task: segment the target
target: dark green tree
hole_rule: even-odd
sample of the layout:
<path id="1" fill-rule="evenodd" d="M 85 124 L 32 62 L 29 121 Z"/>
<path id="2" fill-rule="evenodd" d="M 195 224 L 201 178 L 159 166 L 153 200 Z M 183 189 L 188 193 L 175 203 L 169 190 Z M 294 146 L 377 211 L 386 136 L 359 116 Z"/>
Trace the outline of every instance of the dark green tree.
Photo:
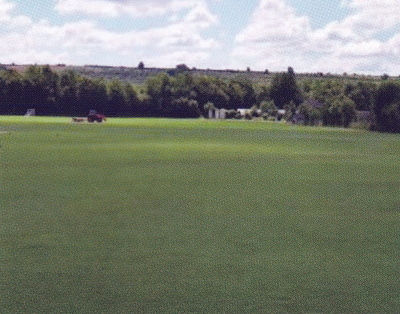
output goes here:
<path id="1" fill-rule="evenodd" d="M 173 98 L 182 98 L 195 99 L 197 94 L 194 89 L 194 80 L 191 74 L 186 72 L 184 72 L 172 78 L 170 78 L 171 90 L 171 94 Z"/>
<path id="2" fill-rule="evenodd" d="M 171 94 L 172 89 L 171 85 L 170 78 L 166 73 L 162 73 L 148 79 L 146 83 L 147 91 L 149 98 L 149 107 L 150 111 L 149 114 L 155 116 L 161 116 L 165 109 L 171 103 L 172 97 L 172 92 Z"/>
<path id="3" fill-rule="evenodd" d="M 346 83 L 344 86 L 344 94 L 348 97 L 353 100 L 356 105 L 356 109 L 362 111 L 367 111 L 372 110 L 376 88 L 376 84 L 368 82 L 359 81 L 355 83 Z"/>
<path id="4" fill-rule="evenodd" d="M 307 91 L 306 96 L 309 99 L 315 100 L 321 102 L 322 104 L 326 104 L 332 101 L 332 99 L 339 96 L 343 94 L 344 87 L 342 82 L 338 80 L 332 79 L 325 79 L 323 80 L 315 80 L 305 86 L 304 90 Z"/>
<path id="5" fill-rule="evenodd" d="M 54 107 L 59 93 L 59 77 L 57 73 L 51 70 L 49 64 L 44 66 L 29 66 L 23 74 L 25 98 L 27 103 L 35 108 L 39 113 L 44 115 L 53 113 L 56 111 Z"/>
<path id="6" fill-rule="evenodd" d="M 79 107 L 78 96 L 78 83 L 80 76 L 74 71 L 70 70 L 66 70 L 60 74 L 59 83 L 58 105 L 61 109 L 61 114 L 77 115 L 80 112 L 77 112 Z"/>
<path id="7" fill-rule="evenodd" d="M 199 104 L 199 108 L 204 108 L 204 105 L 210 102 L 217 108 L 227 108 L 229 101 L 228 88 L 227 84 L 223 81 L 217 78 L 208 76 L 202 76 L 194 79 L 194 83 L 193 90 L 196 94 L 196 99 Z M 208 114 L 204 111 L 201 113 L 206 116 Z"/>
<path id="8" fill-rule="evenodd" d="M 376 119 L 376 124 L 375 128 L 380 131 L 398 133 L 400 132 L 400 84 L 393 82 L 385 82 L 380 84 L 376 91 L 374 104 L 373 109 Z"/>
<path id="9" fill-rule="evenodd" d="M 6 85 L 5 97 L 5 101 L 8 107 L 9 114 L 16 114 L 20 115 L 26 112 L 27 107 L 32 105 L 24 103 L 30 98 L 27 98 L 26 82 L 21 74 L 14 70 L 7 70 L 4 74 L 5 81 Z"/>
<path id="10" fill-rule="evenodd" d="M 277 107 L 281 109 L 292 101 L 297 107 L 302 101 L 301 92 L 297 84 L 296 79 L 294 73 L 288 72 L 280 73 L 274 75 L 270 88 L 270 97 L 274 102 Z"/>
<path id="11" fill-rule="evenodd" d="M 176 67 L 176 74 L 180 74 L 181 73 L 190 71 L 190 68 L 185 64 L 178 64 Z"/>
<path id="12" fill-rule="evenodd" d="M 125 86 L 120 80 L 114 79 L 108 83 L 107 88 L 108 100 L 105 112 L 103 112 L 107 115 L 112 116 L 120 116 L 125 113 L 127 109 L 128 101 L 127 96 L 125 92 Z"/>
<path id="13" fill-rule="evenodd" d="M 243 78 L 239 77 L 231 80 L 228 84 L 228 88 L 229 104 L 226 109 L 251 108 L 256 102 L 256 95 L 252 84 L 250 80 Z"/>
<path id="14" fill-rule="evenodd" d="M 123 84 L 126 100 L 126 106 L 124 110 L 123 115 L 129 116 L 133 116 L 137 115 L 140 111 L 139 109 L 140 103 L 137 93 L 133 86 L 128 82 L 124 82 Z"/>
<path id="15" fill-rule="evenodd" d="M 77 98 L 79 103 L 78 108 L 75 109 L 77 113 L 74 115 L 78 114 L 84 115 L 88 114 L 90 110 L 95 110 L 104 114 L 108 103 L 108 98 L 107 87 L 105 81 L 98 79 L 95 80 L 84 77 L 79 77 L 77 80 Z"/>
<path id="16" fill-rule="evenodd" d="M 299 106 L 298 111 L 300 115 L 303 119 L 303 123 L 306 125 L 311 125 L 311 126 L 315 125 L 321 121 L 322 115 L 320 104 L 318 101 L 313 100 L 309 100 L 304 102 Z"/>
<path id="17" fill-rule="evenodd" d="M 197 100 L 181 97 L 173 99 L 170 105 L 167 109 L 164 114 L 168 117 L 181 118 L 198 118 L 200 115 L 200 111 Z"/>
<path id="18" fill-rule="evenodd" d="M 334 98 L 329 102 L 324 104 L 321 114 L 323 123 L 324 125 L 335 126 L 341 126 L 348 127 L 354 118 L 355 114 L 355 103 L 351 99 L 344 95 L 341 95 Z"/>

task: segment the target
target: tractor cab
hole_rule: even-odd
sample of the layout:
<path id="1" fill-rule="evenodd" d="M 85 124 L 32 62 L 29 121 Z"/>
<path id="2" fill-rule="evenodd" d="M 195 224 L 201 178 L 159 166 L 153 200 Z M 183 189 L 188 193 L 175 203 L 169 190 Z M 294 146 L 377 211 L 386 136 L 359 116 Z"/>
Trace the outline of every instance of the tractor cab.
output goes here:
<path id="1" fill-rule="evenodd" d="M 90 110 L 88 115 L 87 117 L 87 121 L 91 123 L 96 122 L 102 122 L 106 120 L 106 117 L 104 115 L 100 114 L 98 114 L 96 110 Z"/>

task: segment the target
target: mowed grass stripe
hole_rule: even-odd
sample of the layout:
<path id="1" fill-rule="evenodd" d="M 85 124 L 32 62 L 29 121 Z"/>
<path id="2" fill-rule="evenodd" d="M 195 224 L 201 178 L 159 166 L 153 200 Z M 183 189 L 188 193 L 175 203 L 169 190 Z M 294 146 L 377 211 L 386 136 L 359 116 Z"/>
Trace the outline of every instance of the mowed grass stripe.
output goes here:
<path id="1" fill-rule="evenodd" d="M 320 312 L 324 313 L 375 312 L 396 313 L 399 309 L 398 266 L 399 239 L 400 136 L 336 129 L 308 128 L 258 122 L 148 119 L 112 119 L 101 125 L 74 125 L 66 118 L 32 118 L 0 117 L 0 129 L 11 133 L 1 135 L 1 244 L 0 307 L 6 312 L 179 312 L 210 313 L 253 312 Z"/>

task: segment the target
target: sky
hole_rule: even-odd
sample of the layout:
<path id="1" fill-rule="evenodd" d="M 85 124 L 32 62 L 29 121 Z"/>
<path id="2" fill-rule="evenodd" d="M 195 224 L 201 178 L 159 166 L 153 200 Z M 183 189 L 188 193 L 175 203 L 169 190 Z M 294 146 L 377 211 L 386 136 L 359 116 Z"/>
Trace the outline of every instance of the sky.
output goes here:
<path id="1" fill-rule="evenodd" d="M 380 75 L 386 73 L 390 75 L 400 75 L 400 0 L 83 0 L 0 0 L 0 63 L 33 64 L 46 64 L 136 66 L 142 61 L 146 67 L 172 67 L 184 63 L 190 67 L 203 68 L 245 70 L 248 66 L 253 70 L 285 71 L 290 65 L 296 72 L 351 73 Z"/>

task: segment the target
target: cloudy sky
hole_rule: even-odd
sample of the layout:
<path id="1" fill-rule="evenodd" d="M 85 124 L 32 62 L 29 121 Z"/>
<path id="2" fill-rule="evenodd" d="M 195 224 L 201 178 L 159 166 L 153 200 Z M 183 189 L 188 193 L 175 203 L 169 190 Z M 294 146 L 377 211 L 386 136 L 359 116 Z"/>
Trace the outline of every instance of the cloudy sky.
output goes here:
<path id="1" fill-rule="evenodd" d="M 97 64 L 119 66 L 137 66 L 141 60 L 148 67 L 172 67 L 183 62 L 191 67 L 225 69 L 245 69 L 283 71 L 290 65 L 298 72 L 315 72 L 381 74 L 400 75 L 400 0 L 153 0 L 0 0 L 0 63 L 29 63 L 47 64 L 64 63 L 72 65 Z"/>

